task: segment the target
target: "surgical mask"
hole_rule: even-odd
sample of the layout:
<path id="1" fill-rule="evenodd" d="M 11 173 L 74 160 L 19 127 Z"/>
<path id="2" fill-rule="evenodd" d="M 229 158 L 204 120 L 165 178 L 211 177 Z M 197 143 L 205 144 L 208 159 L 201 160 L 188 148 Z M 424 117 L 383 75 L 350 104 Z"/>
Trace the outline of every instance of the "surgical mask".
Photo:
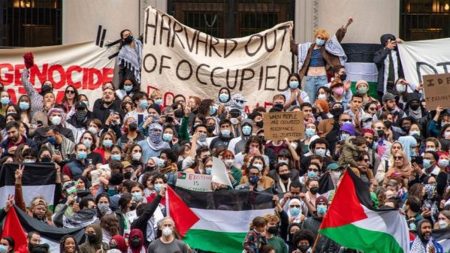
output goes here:
<path id="1" fill-rule="evenodd" d="M 84 151 L 79 151 L 76 156 L 78 160 L 83 160 L 87 158 L 87 153 Z"/>
<path id="2" fill-rule="evenodd" d="M 316 130 L 312 128 L 307 128 L 305 131 L 305 133 L 306 137 L 310 138 L 316 134 Z"/>
<path id="3" fill-rule="evenodd" d="M 27 102 L 20 102 L 19 104 L 19 108 L 24 111 L 29 109 L 30 108 L 30 104 Z"/>
<path id="4" fill-rule="evenodd" d="M 308 171 L 307 174 L 308 179 L 309 178 L 313 178 L 317 177 L 317 173 L 314 171 Z"/>
<path id="5" fill-rule="evenodd" d="M 88 131 L 94 134 L 95 136 L 98 132 L 98 129 L 94 127 L 88 127 Z"/>
<path id="6" fill-rule="evenodd" d="M 231 131 L 227 129 L 225 129 L 221 130 L 221 132 L 222 136 L 226 138 L 230 137 Z"/>
<path id="7" fill-rule="evenodd" d="M 317 38 L 316 37 L 316 41 L 315 41 L 318 46 L 323 46 L 325 44 L 325 40 Z"/>
<path id="8" fill-rule="evenodd" d="M 140 192 L 136 192 L 132 193 L 132 200 L 136 202 L 141 202 L 143 198 L 142 193 Z"/>
<path id="9" fill-rule="evenodd" d="M 154 102 L 156 105 L 162 105 L 163 104 L 163 100 L 161 99 L 155 99 Z"/>
<path id="10" fill-rule="evenodd" d="M 163 237 L 164 236 L 168 237 L 168 236 L 172 235 L 173 232 L 171 228 L 169 227 L 164 227 L 162 230 Z"/>
<path id="11" fill-rule="evenodd" d="M 88 148 L 90 148 L 92 145 L 92 141 L 88 139 L 83 139 L 82 143 Z"/>
<path id="12" fill-rule="evenodd" d="M 102 141 L 102 145 L 107 148 L 110 148 L 113 144 L 112 140 L 106 139 Z"/>
<path id="13" fill-rule="evenodd" d="M 402 93 L 404 93 L 406 90 L 406 86 L 402 84 L 397 84 L 396 87 L 397 92 Z"/>
<path id="14" fill-rule="evenodd" d="M 440 229 L 443 229 L 448 227 L 448 223 L 444 220 L 439 220 L 438 223 Z"/>
<path id="15" fill-rule="evenodd" d="M 109 212 L 110 211 L 109 204 L 104 203 L 101 203 L 97 204 L 97 206 L 98 210 L 99 208 L 100 213 L 105 214 Z"/>
<path id="16" fill-rule="evenodd" d="M 357 93 L 363 95 L 367 93 L 368 92 L 368 88 L 366 87 L 361 87 L 357 89 Z"/>
<path id="17" fill-rule="evenodd" d="M 126 92 L 130 92 L 133 88 L 133 86 L 131 85 L 124 85 L 123 87 Z"/>
<path id="18" fill-rule="evenodd" d="M 292 216 L 296 216 L 300 215 L 301 211 L 300 212 L 300 208 L 296 207 L 293 207 L 289 209 L 290 215 Z"/>
<path id="19" fill-rule="evenodd" d="M 438 162 L 439 167 L 444 168 L 448 167 L 449 163 L 449 160 L 447 159 L 440 159 Z"/>
<path id="20" fill-rule="evenodd" d="M 145 99 L 141 100 L 139 100 L 139 107 L 142 109 L 147 109 L 148 107 L 148 101 Z"/>
<path id="21" fill-rule="evenodd" d="M 333 90 L 335 94 L 340 96 L 343 95 L 344 91 L 344 88 L 342 87 L 337 87 L 339 88 L 334 88 Z"/>
<path id="22" fill-rule="evenodd" d="M 317 208 L 317 214 L 319 215 L 323 215 L 325 214 L 327 210 L 327 206 L 323 205 L 318 205 Z"/>
<path id="23" fill-rule="evenodd" d="M 219 101 L 223 103 L 227 102 L 229 99 L 229 95 L 225 93 L 223 93 L 219 95 Z"/>
<path id="24" fill-rule="evenodd" d="M 163 184 L 154 184 L 154 189 L 158 194 L 160 192 L 162 185 Z"/>
<path id="25" fill-rule="evenodd" d="M 7 246 L 3 245 L 0 244 L 0 253 L 7 253 L 8 251 L 8 250 Z"/>
<path id="26" fill-rule="evenodd" d="M 206 169 L 205 167 L 205 171 L 207 175 L 211 175 L 212 171 L 212 168 L 211 167 L 207 167 Z"/>
<path id="27" fill-rule="evenodd" d="M 289 159 L 278 159 L 278 163 L 282 163 L 289 164 Z"/>
<path id="28" fill-rule="evenodd" d="M 34 163 L 37 161 L 34 159 L 25 159 L 24 158 L 23 163 Z"/>
<path id="29" fill-rule="evenodd" d="M 249 183 L 253 185 L 256 185 L 257 184 L 259 180 L 259 176 L 250 176 L 249 179 Z"/>
<path id="30" fill-rule="evenodd" d="M 61 122 L 62 118 L 59 116 L 54 116 L 51 118 L 51 122 L 53 125 L 57 125 L 61 124 Z"/>
<path id="31" fill-rule="evenodd" d="M 423 159 L 423 167 L 426 169 L 430 168 L 432 165 L 431 160 L 429 159 Z"/>
<path id="32" fill-rule="evenodd" d="M 297 81 L 290 81 L 289 83 L 289 87 L 292 89 L 297 89 L 299 86 L 299 82 Z"/>
<path id="33" fill-rule="evenodd" d="M 246 136 L 247 136 L 251 135 L 252 131 L 252 127 L 248 125 L 244 125 L 242 128 L 242 134 Z"/>
<path id="34" fill-rule="evenodd" d="M 254 168 L 255 167 L 260 171 L 262 171 L 263 167 L 263 165 L 261 164 L 253 164 Z"/>
<path id="35" fill-rule="evenodd" d="M 121 161 L 121 155 L 119 154 L 111 154 L 111 160 L 117 161 Z"/>
<path id="36" fill-rule="evenodd" d="M 2 97 L 0 100 L 1 104 L 4 105 L 8 105 L 10 103 L 10 99 L 7 97 Z"/>
<path id="37" fill-rule="evenodd" d="M 56 139 L 54 136 L 48 136 L 47 139 L 49 143 L 53 145 L 57 144 Z"/>
<path id="38" fill-rule="evenodd" d="M 322 157 L 325 157 L 326 153 L 326 149 L 315 149 L 314 153 L 316 153 L 314 154 Z"/>
<path id="39" fill-rule="evenodd" d="M 199 136 L 199 140 L 198 138 L 199 142 L 206 142 L 207 135 L 203 133 L 202 132 Z"/>
<path id="40" fill-rule="evenodd" d="M 323 94 L 319 94 L 318 97 L 318 99 L 325 100 L 327 99 L 327 95 L 322 93 Z"/>
<path id="41" fill-rule="evenodd" d="M 210 106 L 209 110 L 209 114 L 212 115 L 216 114 L 217 110 L 217 107 L 213 106 Z"/>
<path id="42" fill-rule="evenodd" d="M 164 133 L 162 137 L 163 139 L 163 141 L 167 142 L 171 142 L 173 137 L 173 135 L 169 133 Z"/>
<path id="43" fill-rule="evenodd" d="M 234 161 L 233 159 L 226 159 L 225 161 L 224 159 L 224 163 L 227 167 L 231 167 L 233 165 Z"/>
<path id="44" fill-rule="evenodd" d="M 141 158 L 142 157 L 142 153 L 138 153 L 140 152 L 137 153 L 133 153 L 132 156 L 132 160 L 135 161 L 139 161 Z"/>
<path id="45" fill-rule="evenodd" d="M 425 151 L 428 152 L 435 152 L 436 150 L 437 149 L 433 148 L 429 147 L 431 148 L 426 148 Z"/>
<path id="46" fill-rule="evenodd" d="M 341 133 L 341 135 L 340 140 L 343 141 L 347 140 L 350 136 L 348 133 Z"/>
<path id="47" fill-rule="evenodd" d="M 420 136 L 420 131 L 411 130 L 410 133 L 411 136 Z"/>

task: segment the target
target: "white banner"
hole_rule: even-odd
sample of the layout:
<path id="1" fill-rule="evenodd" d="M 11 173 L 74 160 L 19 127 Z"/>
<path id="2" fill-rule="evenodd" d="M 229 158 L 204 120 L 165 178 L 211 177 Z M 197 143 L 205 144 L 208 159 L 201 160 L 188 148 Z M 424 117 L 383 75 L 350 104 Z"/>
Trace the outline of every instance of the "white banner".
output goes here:
<path id="1" fill-rule="evenodd" d="M 429 40 L 406 42 L 399 44 L 399 51 L 406 80 L 414 84 L 418 84 L 422 82 L 422 76 L 424 75 L 450 73 L 450 38 L 446 38 L 444 39 Z"/>
<path id="2" fill-rule="evenodd" d="M 177 177 L 176 186 L 179 187 L 190 190 L 194 191 L 207 192 L 211 192 L 212 190 L 212 175 L 187 173 L 179 172 Z"/>
<path id="3" fill-rule="evenodd" d="M 114 59 L 109 61 L 108 57 L 118 50 L 114 47 L 107 49 L 96 46 L 94 42 L 86 42 L 85 43 L 57 46 L 13 49 L 0 49 L 0 81 L 11 96 L 12 101 L 16 102 L 19 97 L 26 92 L 21 83 L 21 75 L 22 71 L 25 67 L 23 57 L 26 52 L 32 52 L 34 55 L 34 61 L 35 65 L 30 70 L 29 78 L 31 83 L 40 91 L 41 86 L 46 80 L 50 80 L 53 84 L 54 89 L 56 93 L 57 101 L 61 101 L 64 95 L 64 91 L 67 85 L 72 85 L 77 89 L 79 93 L 87 95 L 90 101 L 91 107 L 94 103 L 95 99 L 100 98 L 102 93 L 101 86 L 104 82 L 112 81 L 114 69 Z"/>
<path id="4" fill-rule="evenodd" d="M 281 23 L 268 30 L 242 38 L 226 39 L 220 39 L 185 26 L 172 17 L 151 7 L 147 7 L 144 23 L 144 41 L 142 75 L 142 84 L 147 84 L 147 91 L 153 88 L 160 89 L 165 95 L 167 105 L 167 96 L 181 94 L 185 96 L 194 95 L 204 98 L 216 98 L 221 87 L 228 87 L 233 94 L 239 93 L 244 96 L 251 106 L 271 100 L 274 94 L 284 92 L 287 88 L 287 79 L 291 69 L 291 60 L 290 45 L 292 22 Z"/>

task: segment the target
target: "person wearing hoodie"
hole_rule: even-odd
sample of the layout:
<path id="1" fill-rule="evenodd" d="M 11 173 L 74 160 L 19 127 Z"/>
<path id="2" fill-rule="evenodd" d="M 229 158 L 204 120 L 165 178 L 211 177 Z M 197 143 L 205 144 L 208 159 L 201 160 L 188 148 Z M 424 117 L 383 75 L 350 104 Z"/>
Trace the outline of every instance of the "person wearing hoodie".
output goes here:
<path id="1" fill-rule="evenodd" d="M 241 136 L 236 137 L 232 139 L 229 143 L 228 148 L 228 150 L 232 151 L 235 154 L 237 154 L 244 151 L 245 150 L 245 146 L 248 140 L 252 135 L 253 131 L 253 121 L 250 119 L 245 119 L 241 122 L 240 126 L 240 130 Z"/>
<path id="2" fill-rule="evenodd" d="M 148 127 L 149 131 L 149 136 L 144 140 L 142 140 L 136 143 L 141 147 L 142 147 L 143 153 L 142 161 L 144 164 L 148 161 L 150 157 L 158 157 L 160 154 L 161 150 L 166 149 L 170 149 L 170 145 L 166 142 L 162 140 L 162 136 L 163 128 L 159 123 L 153 123 Z"/>
<path id="3" fill-rule="evenodd" d="M 211 140 L 210 146 L 210 150 L 215 150 L 223 148 L 226 149 L 228 146 L 230 142 L 233 137 L 232 130 L 232 124 L 230 120 L 224 119 L 219 123 L 220 132 L 219 136 L 218 136 Z"/>
<path id="4" fill-rule="evenodd" d="M 86 241 L 82 244 L 80 246 L 80 253 L 106 253 L 109 248 L 108 244 L 102 242 L 102 238 L 103 236 L 101 227 L 97 224 L 90 224 L 92 225 L 88 225 L 85 229 L 85 233 Z"/>
<path id="5" fill-rule="evenodd" d="M 54 224 L 58 227 L 71 228 L 82 227 L 93 224 L 98 222 L 97 212 L 95 205 L 95 200 L 89 196 L 82 198 L 79 204 L 79 211 L 70 215 L 66 215 L 66 209 L 71 206 L 75 203 L 75 197 L 69 196 L 67 199 L 66 204 L 58 211 L 53 215 L 52 219 Z M 103 237 L 101 233 L 100 238 L 100 243 Z"/>
<path id="6" fill-rule="evenodd" d="M 92 114 L 88 109 L 85 103 L 81 102 L 77 102 L 75 105 L 75 113 L 69 118 L 67 122 L 66 127 L 72 131 L 74 135 L 75 142 L 79 142 L 82 135 L 87 129 L 87 123 L 90 118 L 91 118 Z"/>
<path id="7" fill-rule="evenodd" d="M 417 227 L 418 229 L 416 238 L 411 243 L 411 248 L 410 252 L 413 253 L 422 253 L 429 252 L 440 253 L 444 253 L 443 248 L 436 240 L 432 238 L 432 225 L 430 221 L 426 219 L 422 219 L 424 220 L 419 221 Z"/>
<path id="8" fill-rule="evenodd" d="M 128 252 L 135 253 L 146 253 L 146 249 L 144 246 L 144 239 L 143 232 L 139 229 L 133 229 L 130 231 L 129 240 L 129 247 Z"/>
<path id="9" fill-rule="evenodd" d="M 401 42 L 401 39 L 397 39 L 394 35 L 390 34 L 384 34 L 380 37 L 380 41 L 383 48 L 374 53 L 374 58 L 373 60 L 377 67 L 378 71 L 378 82 L 377 91 L 380 98 L 387 92 L 394 94 L 396 94 L 395 85 L 395 80 L 399 79 L 404 77 L 401 60 L 397 46 L 397 43 Z"/>

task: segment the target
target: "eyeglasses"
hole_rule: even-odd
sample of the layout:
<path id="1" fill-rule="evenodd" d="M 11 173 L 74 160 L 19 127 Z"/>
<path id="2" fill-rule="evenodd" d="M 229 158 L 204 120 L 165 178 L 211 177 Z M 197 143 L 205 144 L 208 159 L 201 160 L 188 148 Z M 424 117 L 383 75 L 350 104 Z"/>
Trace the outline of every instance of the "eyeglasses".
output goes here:
<path id="1" fill-rule="evenodd" d="M 75 91 L 73 90 L 66 90 L 66 94 L 67 93 L 75 94 Z"/>
<path id="2" fill-rule="evenodd" d="M 290 205 L 290 208 L 294 208 L 295 207 L 300 208 L 300 205 Z"/>
<path id="3" fill-rule="evenodd" d="M 313 169 L 309 168 L 308 171 L 312 171 L 316 172 L 320 171 L 317 169 Z"/>
<path id="4" fill-rule="evenodd" d="M 394 160 L 403 160 L 403 157 L 401 156 L 396 156 L 395 155 Z"/>

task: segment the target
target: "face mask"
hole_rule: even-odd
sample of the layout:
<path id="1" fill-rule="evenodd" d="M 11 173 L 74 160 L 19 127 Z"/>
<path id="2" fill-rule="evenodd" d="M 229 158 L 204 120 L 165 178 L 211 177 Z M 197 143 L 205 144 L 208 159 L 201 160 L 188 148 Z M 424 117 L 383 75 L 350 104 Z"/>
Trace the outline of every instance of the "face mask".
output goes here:
<path id="1" fill-rule="evenodd" d="M 207 129 L 208 133 L 213 133 L 215 129 L 215 125 L 210 125 L 212 126 L 207 126 Z"/>
<path id="2" fill-rule="evenodd" d="M 53 125 L 57 125 L 61 124 L 61 122 L 62 118 L 59 116 L 54 116 L 51 118 L 51 122 Z"/>
<path id="3" fill-rule="evenodd" d="M 154 189 L 158 194 L 160 192 L 162 185 L 163 184 L 154 184 Z"/>
<path id="4" fill-rule="evenodd" d="M 133 86 L 131 85 L 124 85 L 123 87 L 124 89 L 127 93 L 131 91 L 133 88 Z"/>
<path id="5" fill-rule="evenodd" d="M 319 189 L 318 187 L 312 187 L 310 190 L 311 193 L 313 194 L 317 194 Z"/>
<path id="6" fill-rule="evenodd" d="M 87 113 L 88 112 L 84 110 L 80 110 L 75 112 L 75 117 L 78 122 L 82 122 L 86 119 Z"/>
<path id="7" fill-rule="evenodd" d="M 210 106 L 209 110 L 209 114 L 211 115 L 215 115 L 217 111 L 217 107 L 213 106 Z"/>
<path id="8" fill-rule="evenodd" d="M 172 235 L 173 232 L 171 228 L 169 227 L 164 227 L 162 230 L 162 234 L 167 237 L 171 235 Z"/>
<path id="9" fill-rule="evenodd" d="M 346 80 L 347 76 L 347 74 L 345 73 L 343 74 L 341 74 L 340 77 L 341 81 L 342 81 Z"/>
<path id="10" fill-rule="evenodd" d="M 303 245 L 298 245 L 297 248 L 301 253 L 306 253 L 309 248 L 309 245 L 307 245 L 301 244 Z"/>
<path id="11" fill-rule="evenodd" d="M 249 183 L 253 185 L 256 185 L 257 184 L 259 180 L 259 176 L 250 176 L 249 179 Z"/>
<path id="12" fill-rule="evenodd" d="M 445 139 L 449 139 L 450 137 L 450 132 L 444 132 L 444 137 Z"/>
<path id="13" fill-rule="evenodd" d="M 315 154 L 322 157 L 325 157 L 326 153 L 326 150 L 324 149 L 315 149 Z"/>
<path id="14" fill-rule="evenodd" d="M 94 127 L 88 127 L 88 131 L 94 134 L 95 136 L 98 132 L 98 129 Z"/>
<path id="15" fill-rule="evenodd" d="M 92 144 L 92 141 L 88 139 L 83 139 L 82 143 L 88 148 L 90 148 Z"/>
<path id="16" fill-rule="evenodd" d="M 47 137 L 48 142 L 53 145 L 56 145 L 57 144 L 56 139 L 54 136 L 51 136 Z"/>
<path id="17" fill-rule="evenodd" d="M 289 86 L 291 89 L 297 89 L 299 86 L 299 82 L 297 81 L 290 81 Z"/>
<path id="18" fill-rule="evenodd" d="M 224 161 L 224 163 L 227 167 L 231 167 L 233 165 L 234 161 L 233 159 L 228 159 Z"/>
<path id="19" fill-rule="evenodd" d="M 132 43 L 133 39 L 133 37 L 134 36 L 130 35 L 123 40 L 124 42 L 124 44 L 128 44 Z"/>
<path id="20" fill-rule="evenodd" d="M 437 149 L 433 148 L 429 147 L 431 148 L 426 148 L 425 151 L 428 152 L 435 152 L 436 150 Z"/>
<path id="21" fill-rule="evenodd" d="M 2 97 L 0 100 L 2 105 L 8 105 L 10 103 L 10 99 L 7 97 Z"/>
<path id="22" fill-rule="evenodd" d="M 340 140 L 343 141 L 347 140 L 350 136 L 349 134 L 345 133 L 341 133 L 341 135 Z"/>
<path id="23" fill-rule="evenodd" d="M 205 172 L 207 175 L 211 175 L 212 171 L 212 168 L 208 167 L 206 169 L 205 167 Z"/>
<path id="24" fill-rule="evenodd" d="M 440 159 L 438 162 L 439 167 L 444 168 L 448 167 L 449 163 L 449 160 L 445 159 Z"/>
<path id="25" fill-rule="evenodd" d="M 141 159 L 142 155 L 141 153 L 133 153 L 132 156 L 132 160 L 135 161 L 139 161 Z"/>
<path id="26" fill-rule="evenodd" d="M 76 156 L 77 158 L 77 160 L 82 160 L 86 159 L 87 155 L 88 154 L 84 151 L 79 151 Z"/>
<path id="27" fill-rule="evenodd" d="M 308 179 L 309 178 L 313 178 L 317 177 L 317 173 L 314 171 L 308 171 L 307 174 Z"/>
<path id="28" fill-rule="evenodd" d="M 439 220 L 438 223 L 440 229 L 443 229 L 448 227 L 448 223 L 444 220 Z"/>
<path id="29" fill-rule="evenodd" d="M 397 92 L 402 93 L 404 93 L 406 90 L 406 86 L 401 84 L 397 84 L 396 87 Z"/>
<path id="30" fill-rule="evenodd" d="M 290 177 L 290 173 L 286 174 L 281 174 L 279 175 L 282 180 L 288 180 Z"/>
<path id="31" fill-rule="evenodd" d="M 229 95 L 225 93 L 223 93 L 219 95 L 219 100 L 221 103 L 225 103 L 228 102 L 229 98 Z"/>
<path id="32" fill-rule="evenodd" d="M 289 209 L 289 211 L 291 215 L 292 216 L 296 216 L 300 215 L 300 208 L 296 207 L 293 207 Z"/>
<path id="33" fill-rule="evenodd" d="M 379 137 L 383 137 L 385 134 L 384 130 L 376 130 L 377 136 Z"/>
<path id="34" fill-rule="evenodd" d="M 46 163 L 47 163 L 51 162 L 51 158 L 47 156 L 41 158 L 41 162 Z"/>
<path id="35" fill-rule="evenodd" d="M 111 154 L 111 160 L 118 161 L 122 160 L 121 159 L 121 155 L 119 154 Z"/>
<path id="36" fill-rule="evenodd" d="M 29 109 L 30 108 L 30 104 L 27 102 L 20 102 L 19 104 L 19 108 L 24 111 Z"/>
<path id="37" fill-rule="evenodd" d="M 199 135 L 199 140 L 198 138 L 199 142 L 206 142 L 207 135 L 203 133 Z"/>
<path id="38" fill-rule="evenodd" d="M 144 99 L 143 100 L 139 100 L 139 107 L 142 109 L 147 109 L 148 107 L 148 101 Z"/>
<path id="39" fill-rule="evenodd" d="M 88 234 L 86 235 L 89 242 L 90 243 L 94 243 L 98 240 L 97 239 L 96 235 L 92 234 Z"/>
<path id="40" fill-rule="evenodd" d="M 263 167 L 263 165 L 261 164 L 253 164 L 254 168 L 255 167 L 260 171 L 262 171 Z"/>
<path id="41" fill-rule="evenodd" d="M 23 163 L 34 163 L 37 161 L 34 159 L 25 159 L 24 158 Z"/>
<path id="42" fill-rule="evenodd" d="M 8 248 L 4 245 L 1 245 L 0 243 L 0 253 L 7 253 L 8 252 Z"/>
<path id="43" fill-rule="evenodd" d="M 317 208 L 317 214 L 319 215 L 323 215 L 325 214 L 327 210 L 327 206 L 323 205 L 318 205 Z"/>
<path id="44" fill-rule="evenodd" d="M 278 226 L 269 226 L 267 231 L 271 234 L 273 235 L 278 234 Z"/>
<path id="45" fill-rule="evenodd" d="M 231 132 L 229 132 L 231 131 L 227 129 L 223 129 L 222 131 L 221 129 L 221 135 L 226 138 L 230 137 Z"/>
<path id="46" fill-rule="evenodd" d="M 259 121 L 255 123 L 258 128 L 263 128 L 264 122 L 263 121 Z"/>
<path id="47" fill-rule="evenodd" d="M 420 131 L 411 130 L 410 133 L 411 136 L 420 136 Z"/>
<path id="48" fill-rule="evenodd" d="M 289 159 L 278 159 L 278 163 L 282 163 L 289 164 Z"/>
<path id="49" fill-rule="evenodd" d="M 138 248 L 140 245 L 140 239 L 138 238 L 133 238 L 130 243 L 130 247 L 133 248 Z"/>
<path id="50" fill-rule="evenodd" d="M 327 95 L 325 94 L 319 94 L 318 97 L 318 99 L 325 100 L 327 99 Z"/>
<path id="51" fill-rule="evenodd" d="M 342 108 L 334 108 L 330 110 L 330 113 L 334 116 L 332 117 L 338 118 L 344 111 L 344 109 Z"/>
<path id="52" fill-rule="evenodd" d="M 410 107 L 413 111 L 414 109 L 414 111 L 419 109 L 420 105 L 421 104 L 410 104 L 409 108 Z"/>
<path id="53" fill-rule="evenodd" d="M 110 148 L 113 144 L 112 140 L 106 139 L 102 141 L 102 145 L 106 148 Z"/>
<path id="54" fill-rule="evenodd" d="M 133 172 L 127 172 L 123 173 L 124 180 L 125 179 L 129 179 L 127 180 L 131 179 L 132 173 Z"/>
<path id="55" fill-rule="evenodd" d="M 100 213 L 105 214 L 108 212 L 109 212 L 110 208 L 109 209 L 109 204 L 103 203 L 101 204 L 97 204 L 97 208 L 99 209 Z"/>
<path id="56" fill-rule="evenodd" d="M 158 99 L 154 100 L 154 103 L 157 105 L 162 105 L 163 104 L 163 100 L 161 99 Z"/>
<path id="57" fill-rule="evenodd" d="M 361 87 L 357 89 L 357 93 L 363 95 L 367 93 L 368 92 L 368 88 L 366 87 Z"/>
<path id="58" fill-rule="evenodd" d="M 163 137 L 163 141 L 167 142 L 171 142 L 173 137 L 173 135 L 169 133 L 164 133 L 162 139 Z"/>
<path id="59" fill-rule="evenodd" d="M 142 193 L 140 192 L 136 192 L 132 193 L 132 200 L 136 202 L 141 202 L 143 198 Z"/>
<path id="60" fill-rule="evenodd" d="M 252 130 L 251 126 L 245 125 L 242 127 L 242 134 L 246 136 L 247 136 L 251 135 L 252 131 Z"/>
<path id="61" fill-rule="evenodd" d="M 339 88 L 334 88 L 333 91 L 336 95 L 341 96 L 343 95 L 344 91 L 343 87 L 337 87 Z"/>
<path id="62" fill-rule="evenodd" d="M 319 46 L 323 46 L 325 44 L 325 40 L 317 38 L 316 39 L 316 44 Z"/>
<path id="63" fill-rule="evenodd" d="M 423 159 L 423 167 L 426 169 L 430 168 L 432 165 L 431 160 L 427 159 Z"/>
<path id="64" fill-rule="evenodd" d="M 316 130 L 311 128 L 307 128 L 305 131 L 305 133 L 306 137 L 310 138 L 316 134 Z"/>

